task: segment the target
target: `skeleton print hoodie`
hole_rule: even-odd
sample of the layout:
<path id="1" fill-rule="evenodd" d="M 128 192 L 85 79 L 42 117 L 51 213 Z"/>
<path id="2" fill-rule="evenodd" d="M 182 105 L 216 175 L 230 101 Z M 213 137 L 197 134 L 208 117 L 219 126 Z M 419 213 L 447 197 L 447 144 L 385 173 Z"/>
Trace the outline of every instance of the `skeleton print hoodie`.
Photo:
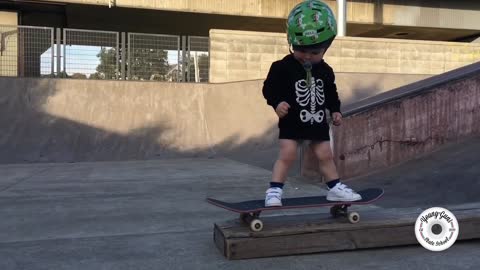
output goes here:
<path id="1" fill-rule="evenodd" d="M 290 105 L 287 115 L 279 119 L 278 126 L 280 130 L 279 138 L 282 139 L 327 141 L 329 139 L 329 128 L 326 118 L 326 108 L 331 112 L 340 112 L 340 103 L 335 82 L 335 76 L 331 67 L 323 61 L 317 64 L 313 65 L 311 73 L 311 82 L 309 87 L 306 81 L 307 74 L 301 63 L 296 60 L 292 54 L 286 56 L 281 60 L 274 62 L 271 67 L 263 87 L 263 94 L 268 104 L 275 109 L 280 102 L 285 101 Z"/>

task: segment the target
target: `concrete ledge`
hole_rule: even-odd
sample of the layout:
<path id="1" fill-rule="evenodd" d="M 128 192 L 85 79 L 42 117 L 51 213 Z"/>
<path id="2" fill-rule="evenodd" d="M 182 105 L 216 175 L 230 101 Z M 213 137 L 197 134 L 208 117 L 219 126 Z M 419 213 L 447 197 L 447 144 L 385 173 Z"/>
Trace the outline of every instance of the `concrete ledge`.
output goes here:
<path id="1" fill-rule="evenodd" d="M 262 218 L 265 228 L 260 232 L 251 232 L 248 227 L 237 220 L 233 220 L 214 224 L 214 242 L 222 254 L 229 259 L 242 259 L 336 251 L 418 244 L 414 232 L 415 221 L 420 213 L 426 209 L 412 208 L 402 209 L 383 209 L 360 212 L 361 220 L 358 224 L 351 224 L 344 220 L 338 220 L 331 218 L 329 214 L 284 216 L 266 217 Z M 456 217 L 459 223 L 459 235 L 457 241 L 462 240 L 480 238 L 480 203 L 461 205 L 447 207 Z"/>
<path id="2" fill-rule="evenodd" d="M 343 111 L 342 113 L 344 117 L 350 116 L 385 104 L 393 101 L 416 96 L 429 91 L 436 87 L 441 87 L 442 84 L 446 84 L 455 81 L 459 81 L 463 79 L 468 79 L 468 77 L 480 74 L 480 61 L 472 64 L 434 76 L 405 85 L 358 101 L 354 102 L 343 107 Z"/>

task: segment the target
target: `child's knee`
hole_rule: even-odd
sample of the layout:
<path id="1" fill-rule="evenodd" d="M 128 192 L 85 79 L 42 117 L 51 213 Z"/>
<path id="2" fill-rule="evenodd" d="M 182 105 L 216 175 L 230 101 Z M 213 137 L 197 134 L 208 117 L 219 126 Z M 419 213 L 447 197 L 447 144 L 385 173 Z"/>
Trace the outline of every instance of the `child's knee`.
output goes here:
<path id="1" fill-rule="evenodd" d="M 297 143 L 296 141 L 288 140 L 281 140 L 280 144 L 280 148 L 279 159 L 280 160 L 284 162 L 291 163 L 295 161 L 296 160 L 297 152 Z"/>
<path id="2" fill-rule="evenodd" d="M 289 151 L 287 152 L 282 152 L 280 155 L 280 159 L 285 162 L 294 162 L 296 159 L 296 152 Z"/>
<path id="3" fill-rule="evenodd" d="M 321 143 L 323 144 L 314 145 L 314 151 L 316 156 L 318 160 L 322 162 L 326 162 L 333 161 L 334 157 L 330 147 L 329 144 L 325 143 Z"/>
<path id="4" fill-rule="evenodd" d="M 333 154 L 329 151 L 325 151 L 317 154 L 317 159 L 321 162 L 330 162 L 334 160 L 334 158 Z"/>
<path id="5" fill-rule="evenodd" d="M 284 162 L 289 163 L 291 163 L 295 161 L 296 159 L 296 149 L 283 148 L 282 150 L 281 148 L 279 159 Z"/>

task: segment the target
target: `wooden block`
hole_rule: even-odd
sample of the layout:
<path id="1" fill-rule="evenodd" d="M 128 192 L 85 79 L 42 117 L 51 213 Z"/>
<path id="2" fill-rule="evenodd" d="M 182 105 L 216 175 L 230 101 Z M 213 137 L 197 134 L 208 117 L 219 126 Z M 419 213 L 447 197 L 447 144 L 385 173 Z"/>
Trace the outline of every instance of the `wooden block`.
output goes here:
<path id="1" fill-rule="evenodd" d="M 426 209 L 410 208 L 402 209 L 384 209 L 360 211 L 361 221 L 356 224 L 350 224 L 346 219 L 340 218 L 335 219 L 326 213 L 299 215 L 261 217 L 265 228 L 260 232 L 253 232 L 238 219 L 214 224 L 214 242 L 222 254 L 229 259 L 241 259 L 325 252 L 370 248 L 400 246 L 413 244 L 418 245 L 414 231 L 415 222 L 419 214 Z M 468 239 L 480 238 L 480 204 L 470 204 L 445 207 L 455 215 L 459 223 L 459 235 L 457 241 Z"/>

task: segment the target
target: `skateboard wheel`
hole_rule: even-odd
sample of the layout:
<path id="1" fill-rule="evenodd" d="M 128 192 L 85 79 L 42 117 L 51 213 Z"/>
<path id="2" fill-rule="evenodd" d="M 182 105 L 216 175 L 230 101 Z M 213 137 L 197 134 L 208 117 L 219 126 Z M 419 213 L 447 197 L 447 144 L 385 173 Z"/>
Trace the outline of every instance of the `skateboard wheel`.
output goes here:
<path id="1" fill-rule="evenodd" d="M 258 219 L 255 219 L 250 222 L 250 229 L 255 232 L 260 232 L 263 228 L 263 223 L 262 221 Z"/>
<path id="2" fill-rule="evenodd" d="M 356 212 L 351 212 L 349 213 L 348 214 L 348 219 L 350 223 L 354 224 L 359 222 L 360 220 L 360 215 Z"/>

